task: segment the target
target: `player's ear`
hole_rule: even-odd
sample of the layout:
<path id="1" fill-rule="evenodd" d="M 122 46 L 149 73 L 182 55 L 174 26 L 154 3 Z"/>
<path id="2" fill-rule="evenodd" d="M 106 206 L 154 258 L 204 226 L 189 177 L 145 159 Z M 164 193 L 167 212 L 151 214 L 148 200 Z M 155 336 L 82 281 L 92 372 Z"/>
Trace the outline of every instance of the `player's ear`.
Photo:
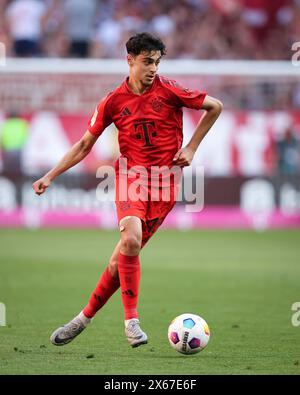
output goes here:
<path id="1" fill-rule="evenodd" d="M 129 66 L 132 66 L 133 62 L 133 60 L 134 60 L 132 55 L 130 54 L 128 54 L 127 57 L 127 61 Z"/>

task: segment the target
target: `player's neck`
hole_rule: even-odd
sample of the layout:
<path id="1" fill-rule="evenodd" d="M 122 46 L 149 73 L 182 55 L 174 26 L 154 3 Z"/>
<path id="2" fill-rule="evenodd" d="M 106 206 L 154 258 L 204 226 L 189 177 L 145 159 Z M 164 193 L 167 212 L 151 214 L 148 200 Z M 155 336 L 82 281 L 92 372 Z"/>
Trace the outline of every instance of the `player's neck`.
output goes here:
<path id="1" fill-rule="evenodd" d="M 130 89 L 133 93 L 137 95 L 141 95 L 151 88 L 152 85 L 144 85 L 140 80 L 136 80 L 131 76 L 129 76 L 128 81 L 128 85 Z"/>

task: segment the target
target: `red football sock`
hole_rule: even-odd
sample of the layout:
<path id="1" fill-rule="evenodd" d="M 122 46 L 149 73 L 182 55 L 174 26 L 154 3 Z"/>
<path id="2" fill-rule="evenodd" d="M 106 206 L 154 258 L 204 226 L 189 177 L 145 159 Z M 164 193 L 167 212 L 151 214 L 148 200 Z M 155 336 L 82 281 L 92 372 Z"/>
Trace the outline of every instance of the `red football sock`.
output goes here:
<path id="1" fill-rule="evenodd" d="M 107 268 L 103 273 L 98 283 L 91 296 L 87 305 L 83 310 L 84 315 L 89 318 L 92 318 L 97 312 L 107 301 L 120 286 L 120 282 L 118 278 L 113 278 L 107 266 Z"/>
<path id="2" fill-rule="evenodd" d="M 140 267 L 139 256 L 126 256 L 119 252 L 118 268 L 121 287 L 122 301 L 124 310 L 125 320 L 133 318 L 138 318 L 137 307 L 139 286 L 140 276 Z"/>

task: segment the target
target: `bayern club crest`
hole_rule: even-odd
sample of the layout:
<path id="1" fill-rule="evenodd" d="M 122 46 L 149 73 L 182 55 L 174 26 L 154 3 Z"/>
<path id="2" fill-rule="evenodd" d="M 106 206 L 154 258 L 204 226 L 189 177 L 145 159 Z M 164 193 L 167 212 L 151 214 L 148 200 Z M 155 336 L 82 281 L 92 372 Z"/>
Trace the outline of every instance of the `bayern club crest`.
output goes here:
<path id="1" fill-rule="evenodd" d="M 161 111 L 163 107 L 163 103 L 161 99 L 157 97 L 155 97 L 152 101 L 151 103 L 152 107 L 155 112 L 161 112 Z"/>

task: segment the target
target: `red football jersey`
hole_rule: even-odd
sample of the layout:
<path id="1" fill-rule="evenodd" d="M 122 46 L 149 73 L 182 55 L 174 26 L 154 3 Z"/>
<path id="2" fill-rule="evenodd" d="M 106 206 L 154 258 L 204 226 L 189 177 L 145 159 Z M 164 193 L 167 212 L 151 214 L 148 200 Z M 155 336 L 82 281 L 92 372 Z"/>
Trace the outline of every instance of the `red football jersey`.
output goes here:
<path id="1" fill-rule="evenodd" d="M 176 81 L 157 75 L 150 88 L 141 95 L 133 94 L 128 85 L 128 78 L 117 88 L 106 96 L 99 104 L 89 122 L 88 130 L 94 135 L 99 136 L 108 125 L 114 123 L 119 132 L 118 137 L 121 156 L 127 158 L 129 168 L 138 165 L 143 166 L 148 169 L 152 166 L 165 166 L 172 167 L 174 155 L 182 146 L 183 135 L 182 130 L 183 124 L 182 115 L 183 117 L 182 107 L 200 110 L 207 93 L 187 89 L 180 86 Z"/>

